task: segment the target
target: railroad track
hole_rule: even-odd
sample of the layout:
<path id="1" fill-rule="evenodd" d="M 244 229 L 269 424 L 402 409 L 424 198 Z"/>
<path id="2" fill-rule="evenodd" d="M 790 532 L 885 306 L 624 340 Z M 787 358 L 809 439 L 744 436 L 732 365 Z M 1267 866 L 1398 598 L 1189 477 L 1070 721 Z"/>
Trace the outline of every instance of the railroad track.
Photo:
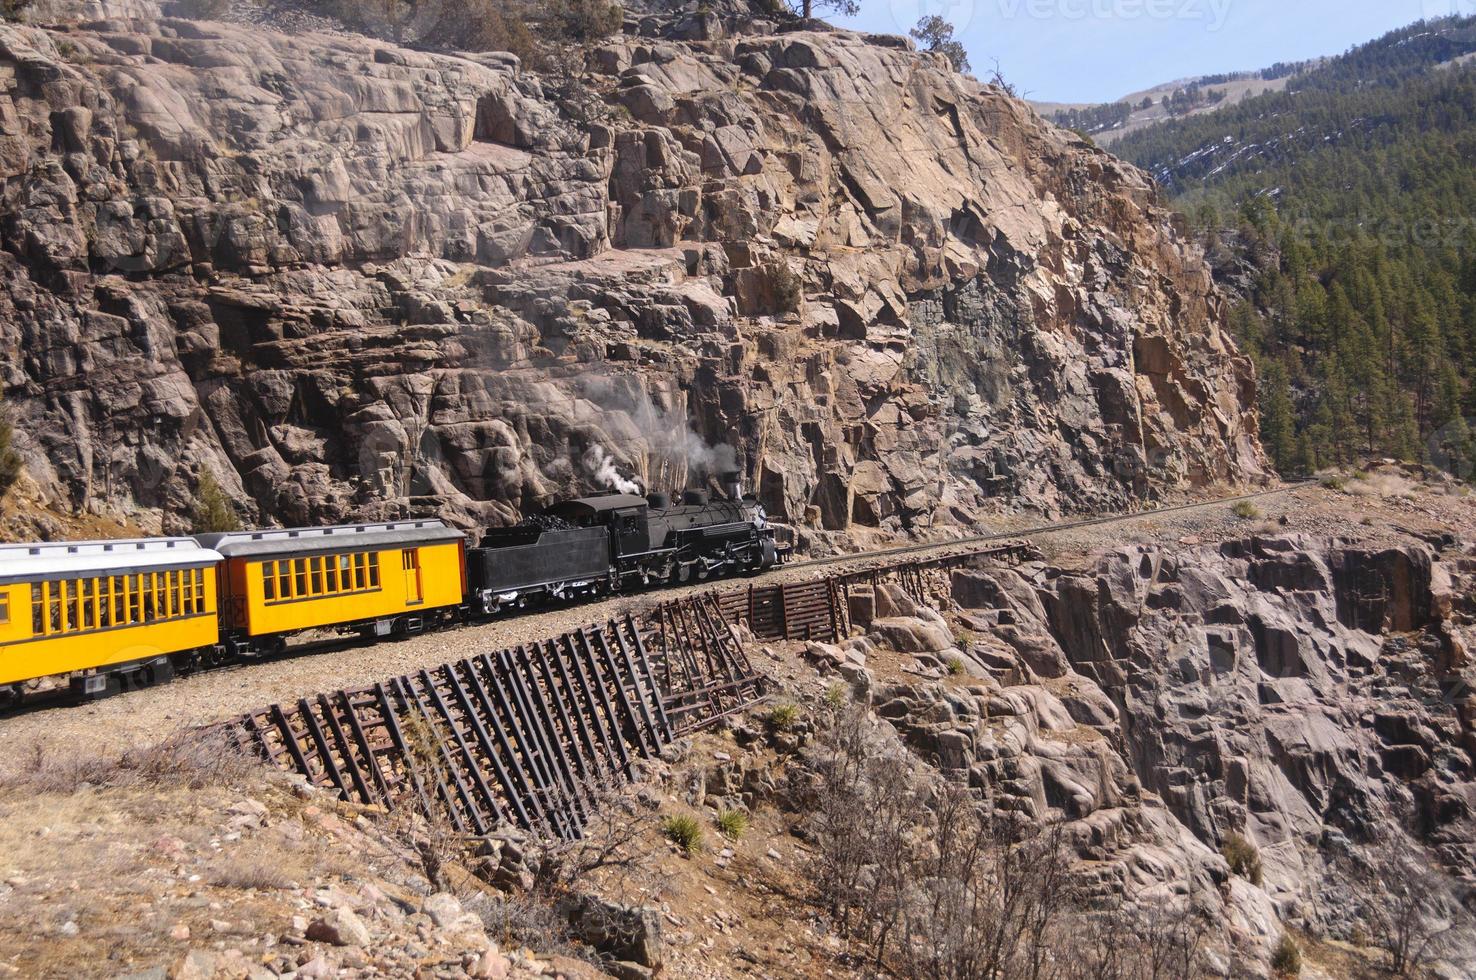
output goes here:
<path id="1" fill-rule="evenodd" d="M 1268 490 L 1192 503 L 1173 505 L 1125 514 L 1115 514 L 946 541 L 903 546 L 875 551 L 811 559 L 786 565 L 784 570 L 796 570 L 894 558 L 923 556 L 933 552 L 946 553 L 956 550 L 967 550 L 975 546 L 1044 536 L 1097 526 L 1207 509 L 1286 494 L 1319 485 L 1314 481 L 1305 481 Z"/>
<path id="2" fill-rule="evenodd" d="M 851 565 L 861 572 L 903 558 L 914 559 L 931 555 L 947 557 L 985 550 L 985 546 L 1067 532 L 1074 530 L 1207 509 L 1289 493 L 1317 485 L 1310 481 L 1262 491 L 1123 514 L 1114 514 L 949 540 L 909 545 L 866 552 L 809 559 L 784 566 L 763 579 L 809 570 Z M 721 590 L 744 580 L 724 578 L 677 588 L 659 588 L 588 604 L 592 620 L 630 613 L 638 615 L 663 602 Z M 281 660 L 337 653 L 364 645 L 358 638 L 306 637 L 281 653 L 247 662 L 212 668 L 210 672 L 243 672 Z M 65 691 L 31 696 L 22 703 L 0 710 L 0 720 L 74 702 L 76 698 Z M 470 624 L 474 627 L 518 619 L 533 624 L 543 615 L 569 612 L 570 606 L 553 606 L 479 624 Z"/>

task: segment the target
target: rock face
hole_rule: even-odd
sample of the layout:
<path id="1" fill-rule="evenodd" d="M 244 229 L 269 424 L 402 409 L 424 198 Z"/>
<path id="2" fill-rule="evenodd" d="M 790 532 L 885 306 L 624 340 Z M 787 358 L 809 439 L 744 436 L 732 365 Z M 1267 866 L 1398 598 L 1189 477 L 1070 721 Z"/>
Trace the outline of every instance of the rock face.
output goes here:
<path id="1" fill-rule="evenodd" d="M 989 735 L 947 742 L 936 724 L 922 727 L 941 758 L 969 771 L 971 781 L 1004 787 L 1028 813 L 1057 809 L 1075 820 L 1121 823 L 1122 803 L 1140 792 L 1161 807 L 1159 829 L 1126 851 L 1138 856 L 1144 840 L 1162 847 L 1164 828 L 1181 827 L 1185 840 L 1217 850 L 1235 835 L 1257 847 L 1264 870 L 1263 892 L 1280 921 L 1345 939 L 1354 932 L 1361 899 L 1349 883 L 1381 849 L 1391 847 L 1418 865 L 1444 870 L 1452 902 L 1470 903 L 1475 876 L 1476 704 L 1470 690 L 1471 556 L 1453 546 L 1384 545 L 1294 536 L 1233 540 L 1216 547 L 1128 549 L 1108 554 L 1088 574 L 1065 573 L 1042 566 L 955 572 L 952 593 L 968 620 L 985 629 L 969 653 L 1018 685 L 988 697 L 986 717 L 1005 721 Z M 1078 727 L 1097 737 L 1042 752 L 1041 738 Z M 916 718 L 918 711 L 880 704 L 883 716 Z M 1449 950 L 1471 948 L 1468 921 Z M 1464 972 L 1476 963 L 1455 957 Z"/>
<path id="2" fill-rule="evenodd" d="M 1047 511 L 1116 507 L 1178 487 L 1259 476 L 1252 371 L 1220 328 L 1220 303 L 1202 261 L 1174 231 L 1147 178 L 896 38 L 799 31 L 704 13 L 651 17 L 589 53 L 594 109 L 504 55 L 434 56 L 347 34 L 278 34 L 256 26 L 171 19 L 146 0 L 42 5 L 29 26 L 0 26 L 0 176 L 5 180 L 0 242 L 0 370 L 29 474 L 57 505 L 177 529 L 207 468 L 262 523 L 436 513 L 465 525 L 505 522 L 554 495 L 591 490 L 605 462 L 654 486 L 676 486 L 737 463 L 773 515 L 825 534 L 966 524 L 984 510 L 1021 504 Z"/>

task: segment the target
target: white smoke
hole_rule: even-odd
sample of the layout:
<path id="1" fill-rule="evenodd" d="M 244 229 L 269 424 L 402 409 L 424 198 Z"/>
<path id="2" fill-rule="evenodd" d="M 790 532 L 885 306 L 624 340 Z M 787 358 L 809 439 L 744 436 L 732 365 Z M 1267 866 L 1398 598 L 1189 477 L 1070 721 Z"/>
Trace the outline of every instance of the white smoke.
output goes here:
<path id="1" fill-rule="evenodd" d="M 738 453 L 734 447 L 723 443 L 713 445 L 693 429 L 686 415 L 681 393 L 669 409 L 657 404 L 638 378 L 595 373 L 581 379 L 580 394 L 586 400 L 607 412 L 623 414 L 641 438 L 638 444 L 621 448 L 636 455 L 636 467 L 649 485 L 683 488 L 693 480 L 740 470 Z"/>
<path id="2" fill-rule="evenodd" d="M 598 445 L 592 445 L 584 454 L 582 462 L 594 481 L 600 486 L 621 493 L 639 495 L 643 493 L 641 485 L 633 480 L 625 477 L 619 472 L 615 461 L 604 448 Z"/>
<path id="3" fill-rule="evenodd" d="M 738 469 L 737 451 L 728 444 L 711 445 L 687 425 L 685 419 L 674 420 L 667 416 L 654 415 L 654 406 L 650 406 L 653 410 L 653 418 L 637 420 L 650 435 L 653 451 L 671 458 L 685 460 L 690 472 L 697 475 L 719 475 Z"/>

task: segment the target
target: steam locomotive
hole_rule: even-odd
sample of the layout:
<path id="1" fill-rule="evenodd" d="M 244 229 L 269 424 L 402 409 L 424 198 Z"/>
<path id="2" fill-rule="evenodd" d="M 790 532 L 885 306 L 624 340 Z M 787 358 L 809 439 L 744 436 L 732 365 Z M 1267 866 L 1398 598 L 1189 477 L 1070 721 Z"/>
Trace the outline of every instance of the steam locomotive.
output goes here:
<path id="1" fill-rule="evenodd" d="M 95 696 L 169 680 L 177 671 L 280 652 L 292 636 L 314 630 L 369 637 L 401 636 L 489 616 L 548 600 L 576 600 L 651 586 L 762 572 L 788 558 L 758 501 L 729 481 L 727 499 L 712 500 L 702 491 L 686 491 L 678 503 L 665 495 L 603 494 L 558 503 L 513 528 L 489 530 L 472 549 L 463 533 L 436 520 L 220 533 L 181 538 L 0 545 L 0 705 L 44 678 L 61 678 L 80 695 Z"/>
<path id="2" fill-rule="evenodd" d="M 615 493 L 561 502 L 546 509 L 541 516 L 512 528 L 489 531 L 467 555 L 468 597 L 475 614 L 488 615 L 544 597 L 565 600 L 666 583 L 684 583 L 739 573 L 757 573 L 774 566 L 787 557 L 756 498 L 740 495 L 735 481 L 730 483 L 727 500 L 710 500 L 704 491 L 688 490 L 677 504 L 666 494 L 638 495 Z"/>

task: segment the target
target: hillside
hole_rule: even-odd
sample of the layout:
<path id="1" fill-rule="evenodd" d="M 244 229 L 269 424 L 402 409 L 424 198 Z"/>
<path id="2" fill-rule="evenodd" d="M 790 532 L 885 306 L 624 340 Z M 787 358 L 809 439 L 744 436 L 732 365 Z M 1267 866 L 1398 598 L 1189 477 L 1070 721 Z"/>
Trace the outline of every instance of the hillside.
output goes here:
<path id="1" fill-rule="evenodd" d="M 848 591 L 849 631 L 832 644 L 736 631 L 770 698 L 635 761 L 635 784 L 597 793 L 583 840 L 561 844 L 502 824 L 483 837 L 455 833 L 450 790 L 420 819 L 405 782 L 393 807 L 340 798 L 322 769 L 288 777 L 236 756 L 229 742 L 172 732 L 277 704 L 302 711 L 323 692 L 423 671 L 619 614 L 618 600 L 361 648 L 204 673 L 95 704 L 0 717 L 1 977 L 110 980 L 430 977 L 707 980 L 737 978 L 1150 980 L 1270 977 L 1275 950 L 1300 947 L 1305 980 L 1376 980 L 1407 955 L 1407 976 L 1469 977 L 1476 968 L 1476 839 L 1472 646 L 1476 631 L 1476 508 L 1444 479 L 1422 483 L 1397 467 L 1376 467 L 1340 491 L 1313 486 L 1261 498 L 1262 517 L 1218 505 L 1038 536 L 1039 550 L 897 575 L 871 570 Z M 435 758 L 430 720 L 410 706 L 421 774 L 465 771 Z M 777 574 L 792 581 L 817 573 L 797 567 Z M 387 749 L 377 772 L 398 772 Z"/>
<path id="2" fill-rule="evenodd" d="M 1234 315 L 1235 330 L 1263 367 L 1262 405 L 1267 446 L 1282 472 L 1304 472 L 1363 453 L 1433 460 L 1471 476 L 1472 381 L 1476 374 L 1476 268 L 1472 255 L 1476 178 L 1469 164 L 1476 151 L 1476 76 L 1469 59 L 1476 50 L 1476 20 L 1468 18 L 1418 24 L 1370 43 L 1292 79 L 1286 91 L 1249 100 L 1209 116 L 1182 120 L 1133 134 L 1114 147 L 1118 153 L 1150 170 L 1201 230 L 1219 279 L 1243 300 Z"/>
<path id="3" fill-rule="evenodd" d="M 1109 148 L 1128 135 L 1170 120 L 1212 113 L 1245 99 L 1270 92 L 1283 91 L 1294 75 L 1312 67 L 1314 62 L 1303 65 L 1284 65 L 1262 70 L 1181 79 L 1130 94 L 1112 103 L 1082 103 L 1072 104 L 1032 102 L 1032 107 L 1051 121 L 1086 134 L 1098 145 Z"/>
<path id="4" fill-rule="evenodd" d="M 1251 368 L 1223 333 L 1224 305 L 1192 243 L 1180 235 L 1143 174 L 1044 123 L 1007 94 L 967 78 L 904 40 L 781 23 L 744 4 L 701 5 L 599 25 L 558 21 L 568 45 L 509 54 L 515 35 L 481 37 L 486 52 L 436 51 L 442 20 L 346 27 L 290 9 L 238 3 L 227 22 L 178 19 L 144 0 L 38 7 L 29 24 L 0 26 L 0 58 L 8 68 L 0 301 L 5 400 L 35 499 L 63 511 L 122 516 L 148 531 L 183 529 L 205 473 L 229 492 L 245 522 L 299 524 L 433 514 L 467 527 L 508 523 L 525 509 L 602 487 L 612 473 L 667 489 L 738 468 L 773 517 L 802 528 L 804 544 L 970 527 L 987 515 L 1024 507 L 1051 513 L 1119 509 L 1172 492 L 1260 477 Z M 423 39 L 417 51 L 375 33 Z"/>

